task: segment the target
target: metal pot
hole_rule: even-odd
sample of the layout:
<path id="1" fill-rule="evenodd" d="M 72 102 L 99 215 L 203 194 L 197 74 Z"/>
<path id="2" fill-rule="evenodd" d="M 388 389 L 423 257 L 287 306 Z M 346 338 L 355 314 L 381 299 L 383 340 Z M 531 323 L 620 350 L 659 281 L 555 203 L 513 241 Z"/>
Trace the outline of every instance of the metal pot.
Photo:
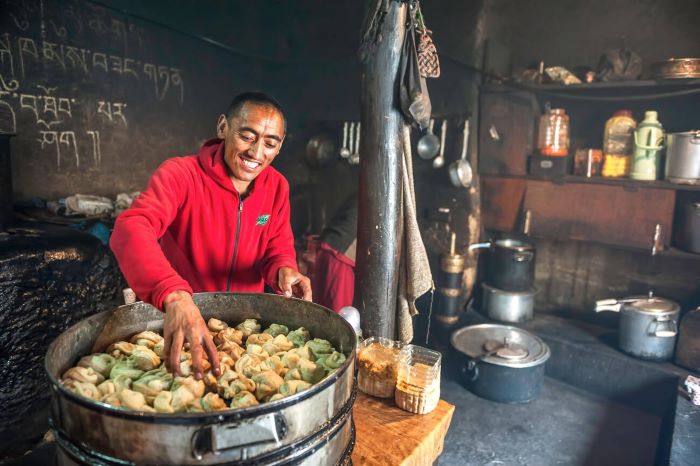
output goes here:
<path id="1" fill-rule="evenodd" d="M 326 339 L 347 356 L 347 361 L 335 372 L 309 389 L 294 396 L 248 408 L 212 413 L 163 414 L 130 412 L 81 397 L 63 388 L 58 381 L 61 374 L 82 356 L 96 350 L 93 345 L 103 331 L 111 336 L 110 341 L 123 340 L 142 330 L 162 331 L 162 314 L 150 305 L 140 302 L 97 314 L 76 324 L 58 337 L 48 349 L 45 364 L 52 392 L 50 423 L 58 442 L 60 464 L 177 464 L 181 465 L 240 464 L 337 464 L 349 456 L 355 439 L 351 413 L 354 396 L 354 368 L 357 339 L 354 330 L 343 318 L 320 306 L 309 302 L 275 295 L 244 293 L 201 293 L 193 295 L 205 318 L 214 317 L 229 322 L 239 322 L 246 318 L 257 318 L 262 324 L 283 323 L 291 328 L 306 327 L 313 336 Z"/>
<path id="2" fill-rule="evenodd" d="M 700 184 L 700 131 L 690 131 L 681 133 L 671 133 L 666 136 L 667 143 L 666 166 L 666 176 L 667 180 L 674 183 L 687 184 Z"/>
<path id="3" fill-rule="evenodd" d="M 494 401 L 508 403 L 525 403 L 538 398 L 544 380 L 545 364 L 551 353 L 549 347 L 540 338 L 529 332 L 515 327 L 495 324 L 482 324 L 462 328 L 454 332 L 451 337 L 452 346 L 466 356 L 463 368 L 464 382 L 468 389 L 480 396 Z"/>
<path id="4" fill-rule="evenodd" d="M 647 296 L 631 296 L 621 300 L 613 299 L 600 300 L 596 302 L 596 312 L 607 311 L 620 312 L 619 341 L 620 349 L 629 354 L 643 359 L 661 361 L 670 359 L 673 355 L 675 342 L 678 331 L 677 325 L 681 307 L 675 302 L 664 298 L 654 297 L 652 293 Z"/>
<path id="5" fill-rule="evenodd" d="M 485 281 L 488 285 L 504 291 L 532 291 L 534 286 L 535 266 L 535 246 L 530 243 L 515 239 L 508 238 L 504 239 L 492 240 L 486 242 L 469 245 L 469 250 L 488 249 L 489 253 L 486 263 L 486 274 Z"/>
<path id="6" fill-rule="evenodd" d="M 520 323 L 528 321 L 533 317 L 534 309 L 534 300 L 537 290 L 533 289 L 528 291 L 521 292 L 505 291 L 498 289 L 483 283 L 483 308 L 488 318 L 503 322 Z"/>

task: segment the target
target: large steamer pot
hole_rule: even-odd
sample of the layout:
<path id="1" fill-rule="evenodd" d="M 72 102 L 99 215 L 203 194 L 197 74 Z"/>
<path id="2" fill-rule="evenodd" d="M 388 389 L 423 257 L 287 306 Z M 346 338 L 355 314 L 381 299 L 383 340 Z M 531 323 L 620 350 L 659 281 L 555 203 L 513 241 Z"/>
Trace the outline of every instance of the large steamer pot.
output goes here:
<path id="1" fill-rule="evenodd" d="M 280 322 L 291 328 L 306 327 L 313 337 L 328 339 L 348 360 L 336 371 L 308 390 L 287 398 L 253 407 L 214 413 L 191 413 L 171 414 L 130 412 L 81 397 L 63 388 L 59 382 L 60 375 L 84 355 L 105 349 L 92 347 L 98 339 L 103 343 L 123 340 L 142 330 L 162 331 L 162 314 L 150 305 L 140 302 L 97 314 L 76 324 L 58 337 L 48 348 L 45 364 L 52 392 L 50 421 L 59 446 L 59 464 L 121 465 L 144 464 L 208 465 L 217 464 L 250 464 L 263 465 L 296 464 L 330 465 L 348 463 L 354 442 L 354 428 L 351 412 L 355 395 L 354 376 L 357 339 L 354 330 L 343 318 L 323 307 L 306 301 L 274 295 L 245 293 L 200 293 L 193 296 L 205 319 L 212 317 L 234 324 L 250 317 L 258 319 L 263 326 Z"/>

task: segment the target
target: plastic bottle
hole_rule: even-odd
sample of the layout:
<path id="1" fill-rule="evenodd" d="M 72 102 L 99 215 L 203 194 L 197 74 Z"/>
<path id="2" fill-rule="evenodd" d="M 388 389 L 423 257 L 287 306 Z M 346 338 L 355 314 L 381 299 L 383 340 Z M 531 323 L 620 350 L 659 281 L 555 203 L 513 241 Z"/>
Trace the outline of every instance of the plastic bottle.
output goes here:
<path id="1" fill-rule="evenodd" d="M 636 127 L 636 123 L 630 110 L 619 110 L 606 122 L 604 131 L 603 146 L 604 161 L 602 172 L 602 176 L 607 177 L 625 177 L 629 175 L 634 144 L 634 131 Z"/>
<path id="2" fill-rule="evenodd" d="M 630 177 L 637 180 L 643 180 L 652 181 L 658 178 L 660 159 L 660 153 L 664 145 L 664 131 L 662 125 L 659 123 L 656 111 L 646 111 L 644 120 L 639 125 L 634 134 L 634 155 Z"/>
<path id="3" fill-rule="evenodd" d="M 558 108 L 546 110 L 540 118 L 538 132 L 538 149 L 541 155 L 550 156 L 558 156 L 563 157 L 568 156 L 570 139 L 569 136 L 569 118 L 564 109 Z"/>

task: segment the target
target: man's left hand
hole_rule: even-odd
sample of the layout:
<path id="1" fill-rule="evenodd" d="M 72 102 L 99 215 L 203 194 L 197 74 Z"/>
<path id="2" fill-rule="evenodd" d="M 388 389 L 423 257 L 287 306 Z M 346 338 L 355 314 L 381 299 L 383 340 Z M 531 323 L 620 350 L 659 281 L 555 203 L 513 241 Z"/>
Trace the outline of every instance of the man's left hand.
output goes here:
<path id="1" fill-rule="evenodd" d="M 285 296 L 289 297 L 294 296 L 308 301 L 312 301 L 312 290 L 309 278 L 297 271 L 289 267 L 281 267 L 278 272 L 278 286 Z"/>

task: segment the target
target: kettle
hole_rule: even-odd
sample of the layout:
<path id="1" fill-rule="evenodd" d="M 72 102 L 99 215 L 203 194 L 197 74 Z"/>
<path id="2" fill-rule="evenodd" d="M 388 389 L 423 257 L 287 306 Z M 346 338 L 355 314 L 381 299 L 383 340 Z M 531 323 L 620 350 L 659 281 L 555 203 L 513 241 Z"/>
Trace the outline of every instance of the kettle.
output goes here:
<path id="1" fill-rule="evenodd" d="M 680 324 L 678 342 L 674 362 L 678 365 L 686 368 L 696 373 L 700 373 L 700 306 L 698 309 L 688 312 L 682 319 Z"/>

